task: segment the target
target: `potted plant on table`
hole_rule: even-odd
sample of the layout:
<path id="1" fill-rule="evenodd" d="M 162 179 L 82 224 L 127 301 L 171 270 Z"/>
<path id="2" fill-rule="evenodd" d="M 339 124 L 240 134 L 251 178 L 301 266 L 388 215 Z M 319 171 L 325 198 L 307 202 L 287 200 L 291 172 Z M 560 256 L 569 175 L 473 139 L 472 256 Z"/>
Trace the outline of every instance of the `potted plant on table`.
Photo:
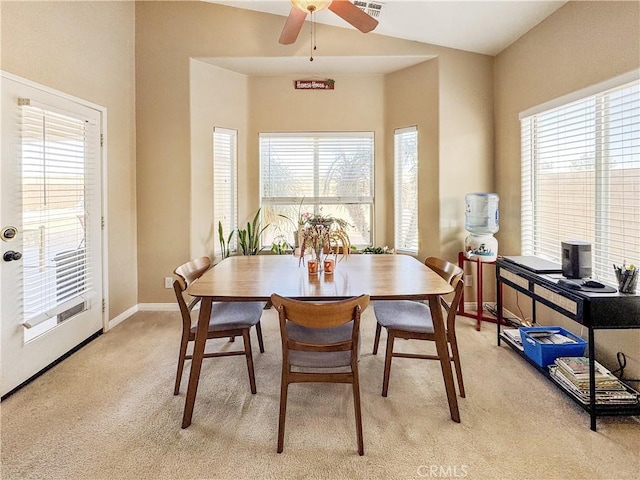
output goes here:
<path id="1" fill-rule="evenodd" d="M 304 262 L 304 252 L 307 248 L 312 250 L 313 258 L 317 263 L 320 270 L 323 262 L 323 254 L 327 256 L 332 254 L 336 255 L 341 254 L 343 258 L 349 254 L 351 246 L 347 229 L 349 225 L 345 220 L 328 215 L 305 213 L 301 215 L 297 234 L 299 243 L 302 249 L 300 258 L 300 262 Z"/>

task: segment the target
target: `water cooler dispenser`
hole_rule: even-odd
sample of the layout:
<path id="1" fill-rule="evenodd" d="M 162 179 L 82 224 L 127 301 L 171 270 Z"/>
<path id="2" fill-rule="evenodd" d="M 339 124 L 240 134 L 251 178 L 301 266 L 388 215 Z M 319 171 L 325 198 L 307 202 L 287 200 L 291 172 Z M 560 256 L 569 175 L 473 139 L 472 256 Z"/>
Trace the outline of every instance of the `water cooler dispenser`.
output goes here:
<path id="1" fill-rule="evenodd" d="M 498 208 L 499 196 L 494 193 L 470 193 L 465 196 L 466 203 L 465 228 L 471 234 L 465 238 L 465 254 L 467 258 L 487 262 L 492 262 L 497 259 L 498 243 L 493 234 L 499 231 L 499 219 Z"/>

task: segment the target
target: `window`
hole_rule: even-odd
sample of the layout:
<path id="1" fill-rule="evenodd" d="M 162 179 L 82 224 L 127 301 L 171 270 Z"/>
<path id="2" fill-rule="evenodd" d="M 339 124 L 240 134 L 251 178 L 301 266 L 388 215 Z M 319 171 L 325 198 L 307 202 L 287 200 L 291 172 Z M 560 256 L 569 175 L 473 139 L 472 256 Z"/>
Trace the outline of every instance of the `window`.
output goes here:
<path id="1" fill-rule="evenodd" d="M 373 212 L 374 137 L 372 132 L 325 132 L 319 133 L 260 133 L 261 185 L 263 224 L 270 223 L 277 225 L 280 231 L 292 232 L 296 229 L 299 214 L 305 212 L 328 215 L 342 218 L 351 224 L 349 232 L 351 243 L 362 247 L 372 243 L 371 229 Z M 274 237 L 279 234 L 278 229 L 268 229 L 263 240 L 264 244 L 270 244 Z M 282 221 L 278 215 L 286 216 L 291 222 Z"/>
<path id="2" fill-rule="evenodd" d="M 100 247 L 91 236 L 87 236 L 88 223 L 94 220 L 86 213 L 93 210 L 99 191 L 96 175 L 99 170 L 99 159 L 96 148 L 97 126 L 94 121 L 25 99 L 22 108 L 21 138 L 22 146 L 22 216 L 23 242 L 22 249 L 24 323 L 28 328 L 24 330 L 26 342 L 89 308 L 88 301 L 96 294 L 95 285 L 100 283 L 99 271 L 94 271 L 95 261 Z"/>
<path id="3" fill-rule="evenodd" d="M 599 86 L 599 91 L 562 105 L 521 116 L 522 138 L 522 250 L 524 255 L 537 255 L 557 262 L 561 261 L 560 243 L 564 240 L 584 240 L 592 243 L 592 256 L 593 276 L 612 284 L 616 283 L 612 264 L 640 264 L 640 81 L 625 79 L 625 84 L 614 78 L 615 85 Z"/>
<path id="4" fill-rule="evenodd" d="M 226 242 L 229 235 L 233 233 L 229 246 L 230 252 L 235 252 L 238 244 L 235 240 L 235 232 L 237 225 L 237 131 L 223 128 L 215 127 L 213 135 L 213 187 L 214 191 L 213 206 L 213 216 L 215 232 L 215 247 L 214 252 L 217 256 L 222 254 L 218 234 L 219 223 L 222 225 L 223 233 Z"/>
<path id="5" fill-rule="evenodd" d="M 394 135 L 395 190 L 395 247 L 397 251 L 416 254 L 418 250 L 418 208 L 417 204 L 418 186 L 418 161 L 417 138 L 417 128 L 415 126 L 401 129 L 396 129 Z"/>

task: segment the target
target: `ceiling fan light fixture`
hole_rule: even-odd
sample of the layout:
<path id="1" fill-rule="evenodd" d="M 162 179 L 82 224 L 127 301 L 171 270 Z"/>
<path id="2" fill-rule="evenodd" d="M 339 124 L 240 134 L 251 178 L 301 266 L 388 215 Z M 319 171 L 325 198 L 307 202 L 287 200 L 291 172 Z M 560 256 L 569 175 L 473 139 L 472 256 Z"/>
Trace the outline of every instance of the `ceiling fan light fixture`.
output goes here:
<path id="1" fill-rule="evenodd" d="M 316 12 L 327 9 L 332 2 L 332 0 L 291 0 L 292 5 L 296 8 L 304 12 Z"/>

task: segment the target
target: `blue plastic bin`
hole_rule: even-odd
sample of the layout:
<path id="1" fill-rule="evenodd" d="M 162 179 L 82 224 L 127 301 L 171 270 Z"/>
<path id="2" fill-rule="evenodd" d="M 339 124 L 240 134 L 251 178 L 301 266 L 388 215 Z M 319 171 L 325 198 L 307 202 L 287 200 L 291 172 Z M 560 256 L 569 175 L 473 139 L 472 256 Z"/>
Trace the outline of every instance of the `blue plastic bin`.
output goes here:
<path id="1" fill-rule="evenodd" d="M 555 359 L 559 357 L 579 357 L 584 356 L 585 349 L 587 345 L 586 341 L 561 327 L 553 326 L 545 326 L 543 327 L 521 327 L 519 329 L 524 350 L 524 354 L 540 367 L 546 367 L 554 363 Z M 535 332 L 538 331 L 553 331 L 573 339 L 578 343 L 556 344 L 545 344 L 530 336 L 528 332 Z"/>

